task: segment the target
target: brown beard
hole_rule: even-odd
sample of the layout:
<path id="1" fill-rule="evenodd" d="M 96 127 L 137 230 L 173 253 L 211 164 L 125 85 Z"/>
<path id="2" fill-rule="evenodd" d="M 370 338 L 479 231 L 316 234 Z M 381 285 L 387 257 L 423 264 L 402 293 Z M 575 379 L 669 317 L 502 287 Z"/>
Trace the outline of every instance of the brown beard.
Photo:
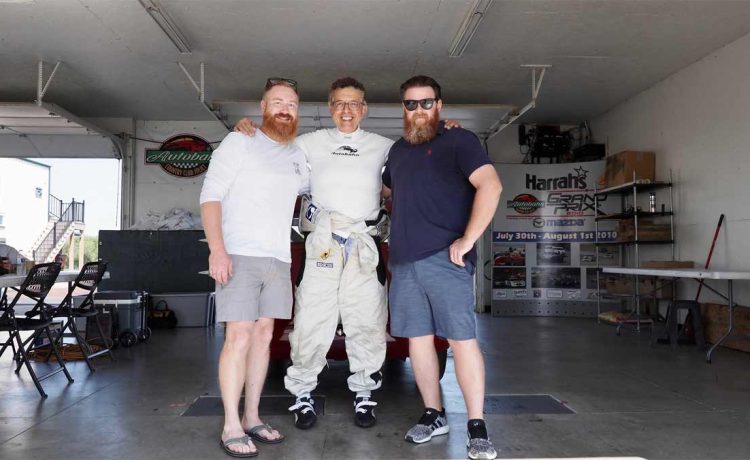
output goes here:
<path id="1" fill-rule="evenodd" d="M 282 114 L 272 115 L 265 111 L 263 115 L 263 120 L 261 128 L 264 133 L 269 137 L 278 142 L 286 144 L 291 143 L 296 136 L 298 124 L 297 118 L 292 118 L 292 123 L 281 121 L 279 121 L 285 117 Z"/>
<path id="2" fill-rule="evenodd" d="M 439 123 L 439 117 L 437 116 L 428 115 L 428 122 L 424 126 L 418 127 L 408 118 L 404 117 L 404 139 L 411 144 L 419 144 L 427 142 L 434 138 L 436 135 Z"/>

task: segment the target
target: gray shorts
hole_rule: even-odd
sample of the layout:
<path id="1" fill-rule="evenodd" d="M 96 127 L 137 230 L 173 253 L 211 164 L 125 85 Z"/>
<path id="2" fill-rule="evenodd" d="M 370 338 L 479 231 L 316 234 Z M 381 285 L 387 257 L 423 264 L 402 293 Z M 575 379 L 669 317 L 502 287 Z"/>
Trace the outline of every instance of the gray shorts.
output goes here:
<path id="1" fill-rule="evenodd" d="M 231 255 L 233 266 L 233 275 L 227 284 L 223 286 L 216 284 L 216 321 L 220 322 L 233 321 L 254 321 L 261 317 L 267 318 L 290 319 L 293 303 L 290 270 L 290 264 L 271 257 L 255 257 L 236 255 Z"/>
<path id="2" fill-rule="evenodd" d="M 474 298 L 473 265 L 467 261 L 464 268 L 450 262 L 449 250 L 445 249 L 433 255 L 415 262 L 400 264 L 390 264 L 391 280 L 389 295 L 390 313 L 390 334 L 397 337 L 418 337 L 428 335 L 434 335 L 453 340 L 468 340 L 476 337 L 476 323 L 474 309 L 475 302 Z"/>

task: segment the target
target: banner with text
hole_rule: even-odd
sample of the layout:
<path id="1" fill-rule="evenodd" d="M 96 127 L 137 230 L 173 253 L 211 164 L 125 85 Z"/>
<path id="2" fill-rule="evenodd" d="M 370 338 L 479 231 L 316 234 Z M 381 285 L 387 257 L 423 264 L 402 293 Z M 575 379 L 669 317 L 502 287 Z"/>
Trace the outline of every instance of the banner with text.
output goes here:
<path id="1" fill-rule="evenodd" d="M 600 266 L 619 265 L 619 249 L 613 245 L 596 245 L 596 215 L 616 210 L 620 204 L 601 196 L 596 210 L 595 189 L 596 180 L 604 172 L 604 161 L 557 164 L 502 164 L 497 167 L 503 182 L 503 197 L 493 221 L 493 301 L 508 299 L 525 299 L 596 300 L 596 265 L 598 256 Z M 599 221 L 598 242 L 613 242 L 618 238 L 613 221 Z"/>

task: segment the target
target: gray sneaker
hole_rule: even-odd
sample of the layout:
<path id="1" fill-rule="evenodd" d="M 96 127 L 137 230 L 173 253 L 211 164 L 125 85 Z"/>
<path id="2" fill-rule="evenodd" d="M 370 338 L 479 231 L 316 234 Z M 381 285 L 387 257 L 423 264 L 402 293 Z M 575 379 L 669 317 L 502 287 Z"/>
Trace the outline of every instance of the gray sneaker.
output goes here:
<path id="1" fill-rule="evenodd" d="M 405 436 L 406 441 L 418 444 L 424 443 L 430 441 L 433 436 L 448 434 L 449 430 L 444 410 L 442 413 L 432 408 L 427 408 L 416 425 L 409 429 Z"/>
<path id="2" fill-rule="evenodd" d="M 491 460 L 497 458 L 497 452 L 489 439 L 479 438 L 469 438 L 467 441 L 468 455 L 470 459 L 475 460 L 481 459 L 482 460 Z"/>

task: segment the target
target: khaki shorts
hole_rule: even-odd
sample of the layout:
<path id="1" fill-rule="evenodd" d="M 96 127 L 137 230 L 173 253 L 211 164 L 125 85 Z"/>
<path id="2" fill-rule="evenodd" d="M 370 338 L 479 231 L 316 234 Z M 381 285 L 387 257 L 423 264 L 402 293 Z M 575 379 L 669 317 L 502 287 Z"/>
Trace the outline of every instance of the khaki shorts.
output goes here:
<path id="1" fill-rule="evenodd" d="M 216 285 L 216 318 L 217 322 L 236 321 L 254 321 L 261 317 L 266 318 L 287 319 L 291 318 L 293 303 L 290 264 L 271 257 L 255 257 L 235 255 L 231 255 L 233 266 L 233 275 L 225 286 Z"/>

